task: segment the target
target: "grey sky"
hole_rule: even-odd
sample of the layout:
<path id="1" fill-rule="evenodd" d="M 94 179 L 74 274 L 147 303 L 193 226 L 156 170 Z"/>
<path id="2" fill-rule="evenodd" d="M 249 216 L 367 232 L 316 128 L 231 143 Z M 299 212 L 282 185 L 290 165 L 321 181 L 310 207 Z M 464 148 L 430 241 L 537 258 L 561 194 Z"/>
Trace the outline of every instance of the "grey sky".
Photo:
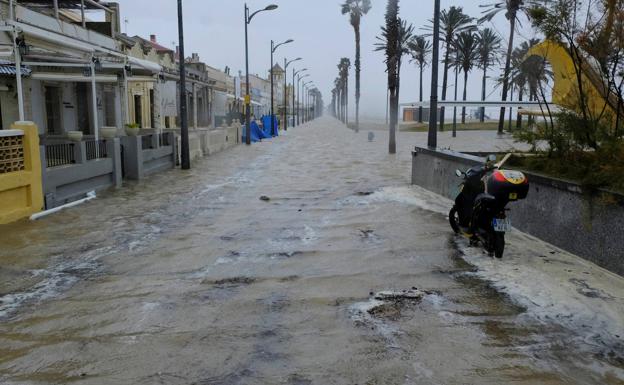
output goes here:
<path id="1" fill-rule="evenodd" d="M 282 64 L 285 56 L 289 58 L 303 57 L 304 61 L 297 63 L 297 68 L 307 67 L 315 83 L 323 93 L 325 101 L 329 102 L 333 81 L 337 75 L 337 65 L 341 57 L 350 57 L 353 63 L 354 49 L 354 34 L 347 17 L 340 14 L 340 0 L 248 0 L 251 10 L 260 9 L 272 2 L 280 6 L 277 10 L 256 15 L 250 26 L 250 72 L 266 75 L 270 61 L 270 40 L 281 41 L 291 38 L 296 42 L 279 48 L 275 58 Z M 222 69 L 227 65 L 235 72 L 244 69 L 243 0 L 184 0 L 186 52 L 187 56 L 196 51 L 207 64 Z M 383 23 L 386 4 L 386 0 L 372 0 L 373 6 L 371 12 L 362 20 L 362 96 L 361 107 L 363 116 L 380 117 L 385 114 L 385 90 L 386 80 L 383 52 L 373 52 L 373 45 Z M 127 33 L 148 36 L 155 33 L 163 45 L 172 46 L 177 39 L 176 0 L 118 0 L 122 9 L 122 17 L 128 20 Z M 433 14 L 433 0 L 402 0 L 400 4 L 400 16 L 414 24 L 419 33 L 424 33 L 422 29 Z M 418 94 L 417 70 L 406 58 L 402 73 L 401 102 L 415 101 Z M 462 6 L 469 15 L 476 17 L 480 15 L 479 1 L 442 1 L 442 7 L 446 8 L 452 5 Z M 480 98 L 480 71 L 476 70 L 470 75 L 468 99 Z M 492 26 L 506 39 L 508 27 L 502 12 Z M 531 37 L 533 33 L 525 21 L 516 41 L 521 41 Z M 425 75 L 425 97 L 429 95 L 430 72 Z M 354 77 L 352 68 L 350 86 L 351 104 L 353 104 Z M 450 78 L 449 84 L 453 84 L 454 79 Z M 491 96 L 497 99 L 498 92 Z M 454 91 L 449 88 L 449 96 Z"/>

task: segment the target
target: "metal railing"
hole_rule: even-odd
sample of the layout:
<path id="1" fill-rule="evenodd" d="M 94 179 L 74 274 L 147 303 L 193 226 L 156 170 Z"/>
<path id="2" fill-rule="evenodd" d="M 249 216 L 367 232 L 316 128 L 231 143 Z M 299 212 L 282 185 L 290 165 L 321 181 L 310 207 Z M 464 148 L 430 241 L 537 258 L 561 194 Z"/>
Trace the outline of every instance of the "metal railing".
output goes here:
<path id="1" fill-rule="evenodd" d="M 142 135 L 141 137 L 142 145 L 142 149 L 144 150 L 148 149 L 152 149 L 154 148 L 152 139 L 152 135 Z"/>
<path id="2" fill-rule="evenodd" d="M 86 151 L 86 160 L 88 161 L 98 159 L 102 159 L 107 158 L 107 146 L 105 140 L 91 140 L 85 141 Z"/>
<path id="3" fill-rule="evenodd" d="M 163 146 L 171 146 L 171 135 L 168 133 L 162 133 L 160 134 L 159 135 L 160 145 Z"/>
<path id="4" fill-rule="evenodd" d="M 48 168 L 62 166 L 76 163 L 75 156 L 75 152 L 74 143 L 65 143 L 61 144 L 50 144 L 45 146 L 46 162 Z"/>

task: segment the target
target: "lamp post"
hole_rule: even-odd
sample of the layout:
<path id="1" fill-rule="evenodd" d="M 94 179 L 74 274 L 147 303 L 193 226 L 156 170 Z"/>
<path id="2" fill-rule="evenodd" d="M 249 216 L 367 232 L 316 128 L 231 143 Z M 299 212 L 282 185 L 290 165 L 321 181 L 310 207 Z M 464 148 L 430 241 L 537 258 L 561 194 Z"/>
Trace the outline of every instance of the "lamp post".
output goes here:
<path id="1" fill-rule="evenodd" d="M 246 145 L 251 145 L 250 109 L 251 99 L 250 93 L 249 80 L 249 65 L 248 42 L 248 26 L 255 15 L 261 12 L 274 10 L 278 8 L 278 6 L 274 4 L 269 5 L 263 9 L 254 12 L 250 14 L 249 8 L 245 2 L 244 9 L 245 39 L 245 47 L 246 69 L 246 83 L 245 106 L 246 140 Z"/>
<path id="2" fill-rule="evenodd" d="M 271 40 L 271 66 L 270 70 L 271 84 L 271 125 L 272 123 L 271 130 L 272 136 L 276 136 L 275 127 L 274 101 L 274 77 L 273 68 L 274 64 L 273 62 L 274 54 L 278 47 L 282 45 L 291 43 L 295 40 L 289 39 L 281 43 L 274 45 L 274 40 Z"/>
<path id="3" fill-rule="evenodd" d="M 312 81 L 308 81 L 303 83 L 303 88 L 302 86 L 304 100 L 303 107 L 304 105 L 303 121 L 304 123 L 307 122 L 307 92 L 308 90 L 307 85 L 314 83 Z"/>
<path id="4" fill-rule="evenodd" d="M 438 89 L 438 74 L 439 52 L 440 19 L 440 0 L 435 0 L 434 11 L 433 41 L 432 54 L 432 73 L 431 84 L 430 111 L 428 138 L 428 147 L 433 148 L 437 148 L 437 123 Z"/>
<path id="5" fill-rule="evenodd" d="M 298 118 L 298 107 L 296 103 L 295 98 L 297 95 L 297 100 L 299 99 L 298 90 L 298 86 L 295 90 L 295 76 L 296 76 L 300 73 L 307 71 L 307 68 L 301 69 L 297 71 L 293 68 L 293 82 L 292 80 L 293 88 L 292 102 L 293 108 L 293 114 L 297 116 Z M 295 117 L 293 117 L 293 126 L 298 125 L 297 120 L 296 122 Z"/>
<path id="6" fill-rule="evenodd" d="M 302 76 L 300 75 L 298 76 L 297 85 L 297 90 L 298 98 L 297 96 L 298 101 L 297 116 L 297 125 L 300 125 L 300 113 L 301 113 L 303 109 L 298 105 L 301 104 L 301 100 L 302 92 L 300 92 L 300 80 L 310 76 L 310 74 L 306 74 Z"/>
<path id="7" fill-rule="evenodd" d="M 287 73 L 287 69 L 290 64 L 294 62 L 302 60 L 302 58 L 301 57 L 288 61 L 285 57 L 284 62 L 284 96 L 283 100 L 284 104 L 283 106 L 284 110 L 284 129 L 286 132 L 288 125 L 287 119 L 288 115 L 288 109 L 287 86 L 287 80 L 288 78 Z M 294 85 L 293 83 L 293 87 L 294 89 Z"/>
<path id="8" fill-rule="evenodd" d="M 184 171 L 190 169 L 190 153 L 187 115 L 186 90 L 186 81 L 185 64 L 183 23 L 182 0 L 178 0 L 178 15 L 179 49 L 179 60 L 180 82 L 180 100 L 181 128 L 180 132 L 181 138 L 181 167 Z"/>

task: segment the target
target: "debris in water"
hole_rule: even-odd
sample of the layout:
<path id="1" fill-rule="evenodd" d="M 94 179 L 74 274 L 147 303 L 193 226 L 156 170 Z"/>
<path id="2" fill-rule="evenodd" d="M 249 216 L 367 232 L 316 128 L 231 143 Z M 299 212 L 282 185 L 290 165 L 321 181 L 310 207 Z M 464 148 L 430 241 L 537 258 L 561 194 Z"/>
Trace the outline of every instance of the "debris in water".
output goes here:
<path id="1" fill-rule="evenodd" d="M 421 300 L 426 293 L 415 288 L 410 290 L 404 290 L 400 292 L 388 291 L 382 291 L 377 293 L 374 297 L 376 300 L 385 301 L 401 302 L 402 301 L 416 301 Z"/>
<path id="2" fill-rule="evenodd" d="M 259 198 L 259 199 L 263 201 L 268 201 L 272 200 L 269 198 L 271 197 L 265 196 L 264 195 Z"/>

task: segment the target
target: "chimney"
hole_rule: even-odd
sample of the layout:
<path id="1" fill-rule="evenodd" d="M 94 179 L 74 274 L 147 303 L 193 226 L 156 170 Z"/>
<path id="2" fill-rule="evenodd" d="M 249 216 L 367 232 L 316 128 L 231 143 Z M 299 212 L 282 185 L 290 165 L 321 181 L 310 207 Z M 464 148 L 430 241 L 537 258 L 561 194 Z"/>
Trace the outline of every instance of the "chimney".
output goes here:
<path id="1" fill-rule="evenodd" d="M 156 37 L 156 35 L 155 34 L 151 34 L 150 37 L 150 41 L 154 43 L 156 43 L 157 42 Z"/>

